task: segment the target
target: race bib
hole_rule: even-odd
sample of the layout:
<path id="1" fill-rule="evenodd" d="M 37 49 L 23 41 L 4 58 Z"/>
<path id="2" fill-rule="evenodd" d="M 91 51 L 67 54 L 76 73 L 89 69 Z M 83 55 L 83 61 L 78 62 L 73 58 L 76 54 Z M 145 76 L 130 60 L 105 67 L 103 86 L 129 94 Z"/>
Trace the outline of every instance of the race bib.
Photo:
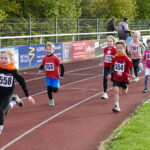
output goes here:
<path id="1" fill-rule="evenodd" d="M 112 62 L 113 55 L 105 55 L 105 62 L 109 63 L 113 63 Z"/>
<path id="2" fill-rule="evenodd" d="M 46 63 L 45 66 L 45 70 L 48 71 L 54 71 L 54 63 Z"/>
<path id="3" fill-rule="evenodd" d="M 150 53 L 146 53 L 146 59 L 149 60 L 150 60 Z"/>
<path id="4" fill-rule="evenodd" d="M 118 72 L 124 72 L 124 68 L 125 64 L 121 63 L 115 63 L 114 68 L 115 71 Z"/>
<path id="5" fill-rule="evenodd" d="M 0 74 L 0 86 L 5 87 L 12 87 L 13 81 L 13 76 L 8 75 Z"/>

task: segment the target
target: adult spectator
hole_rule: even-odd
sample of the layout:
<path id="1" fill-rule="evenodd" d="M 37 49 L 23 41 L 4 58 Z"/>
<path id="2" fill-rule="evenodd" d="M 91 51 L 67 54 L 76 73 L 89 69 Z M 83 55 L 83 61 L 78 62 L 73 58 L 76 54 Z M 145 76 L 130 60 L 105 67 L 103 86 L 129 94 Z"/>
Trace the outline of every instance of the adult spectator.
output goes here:
<path id="1" fill-rule="evenodd" d="M 128 23 L 128 18 L 123 18 L 123 22 L 119 23 L 118 32 L 118 36 L 120 40 L 126 40 L 128 36 L 131 36 L 131 31 L 129 30 Z"/>
<path id="2" fill-rule="evenodd" d="M 113 32 L 118 29 L 115 27 L 116 18 L 114 17 L 110 19 L 107 25 L 107 31 L 109 32 Z M 108 35 L 114 35 L 112 33 Z"/>

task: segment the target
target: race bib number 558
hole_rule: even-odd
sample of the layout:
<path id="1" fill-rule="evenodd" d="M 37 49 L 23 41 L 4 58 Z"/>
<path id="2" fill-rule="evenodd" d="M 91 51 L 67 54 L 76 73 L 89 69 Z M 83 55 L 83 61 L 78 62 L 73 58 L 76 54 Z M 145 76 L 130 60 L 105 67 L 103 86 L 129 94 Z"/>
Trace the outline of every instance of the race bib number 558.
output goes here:
<path id="1" fill-rule="evenodd" d="M 48 71 L 54 71 L 54 63 L 46 63 L 45 66 L 45 70 Z"/>
<path id="2" fill-rule="evenodd" d="M 12 87 L 13 81 L 13 76 L 6 75 L 2 74 L 0 74 L 0 86 L 5 87 Z"/>
<path id="3" fill-rule="evenodd" d="M 125 64 L 121 63 L 115 63 L 114 68 L 115 71 L 118 72 L 124 72 L 124 68 Z"/>

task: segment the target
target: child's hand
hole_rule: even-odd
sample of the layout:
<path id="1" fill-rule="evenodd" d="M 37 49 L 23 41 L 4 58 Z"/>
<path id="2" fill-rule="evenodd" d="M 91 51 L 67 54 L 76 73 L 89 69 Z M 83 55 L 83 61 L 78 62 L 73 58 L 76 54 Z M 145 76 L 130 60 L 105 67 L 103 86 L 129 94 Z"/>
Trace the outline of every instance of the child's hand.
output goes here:
<path id="1" fill-rule="evenodd" d="M 108 77 L 108 79 L 111 79 L 111 74 L 109 74 Z"/>
<path id="2" fill-rule="evenodd" d="M 122 72 L 118 72 L 116 73 L 120 76 L 122 76 Z"/>
<path id="3" fill-rule="evenodd" d="M 43 73 L 43 71 L 42 70 L 38 70 L 38 73 Z"/>
<path id="4" fill-rule="evenodd" d="M 102 67 L 105 65 L 102 63 L 100 63 L 99 66 Z"/>
<path id="5" fill-rule="evenodd" d="M 28 100 L 33 104 L 35 104 L 35 100 L 30 96 L 29 95 Z"/>

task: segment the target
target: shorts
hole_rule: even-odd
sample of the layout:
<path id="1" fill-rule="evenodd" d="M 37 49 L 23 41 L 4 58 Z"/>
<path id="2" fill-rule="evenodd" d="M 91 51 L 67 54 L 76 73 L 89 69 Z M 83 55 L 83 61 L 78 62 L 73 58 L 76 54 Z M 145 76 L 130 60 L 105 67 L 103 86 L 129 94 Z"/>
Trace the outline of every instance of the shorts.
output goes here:
<path id="1" fill-rule="evenodd" d="M 46 81 L 46 86 L 50 86 L 54 88 L 59 88 L 60 86 L 60 79 L 58 78 L 53 79 L 53 78 L 46 77 L 45 79 Z"/>
<path id="2" fill-rule="evenodd" d="M 150 69 L 146 67 L 145 70 L 145 76 L 150 75 Z"/>
<path id="3" fill-rule="evenodd" d="M 127 89 L 129 82 L 125 82 L 117 81 L 113 81 L 113 88 L 115 86 L 125 89 Z"/>

